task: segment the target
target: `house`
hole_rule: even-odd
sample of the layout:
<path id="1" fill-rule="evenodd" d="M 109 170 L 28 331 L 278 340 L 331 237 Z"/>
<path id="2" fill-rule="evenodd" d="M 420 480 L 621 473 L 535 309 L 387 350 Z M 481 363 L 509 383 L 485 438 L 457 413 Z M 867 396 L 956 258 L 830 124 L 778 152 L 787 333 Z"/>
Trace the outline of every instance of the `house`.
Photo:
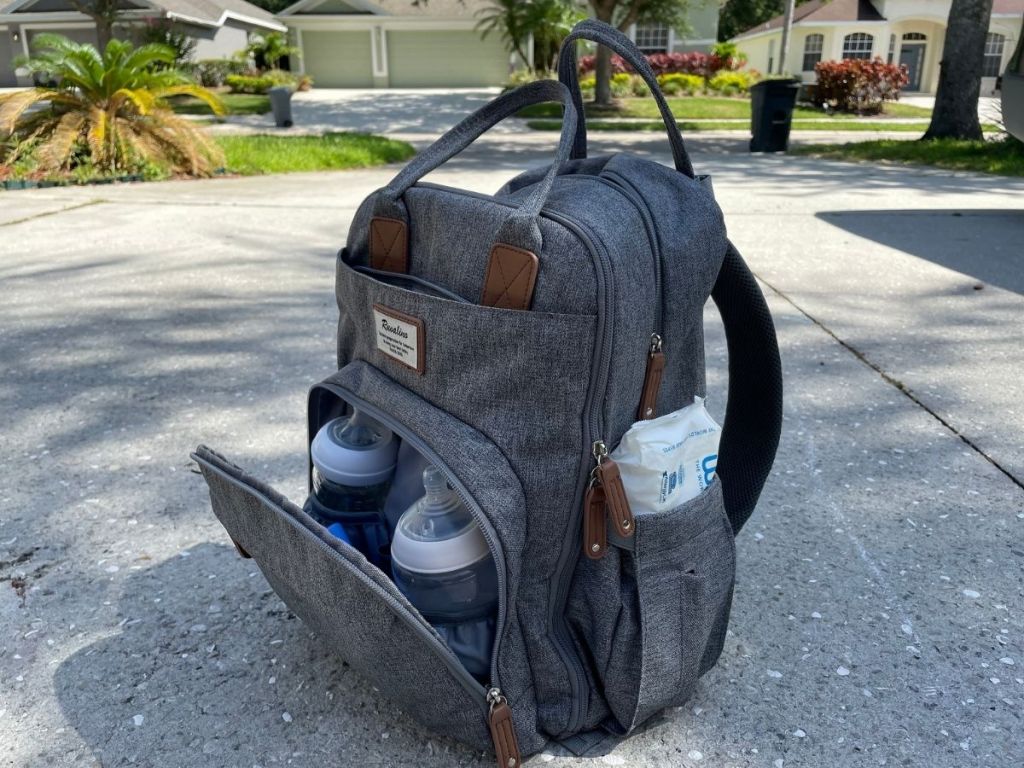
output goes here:
<path id="1" fill-rule="evenodd" d="M 939 69 L 951 0 L 812 0 L 796 7 L 793 19 L 793 29 L 785 70 L 796 73 L 806 82 L 814 82 L 814 65 L 819 61 L 879 57 L 888 62 L 907 66 L 909 81 L 904 90 L 911 92 L 934 93 L 937 89 Z M 997 76 L 1003 72 L 1021 34 L 1024 15 L 1024 0 L 995 0 L 986 44 L 982 93 L 992 93 Z M 746 54 L 750 66 L 768 73 L 778 73 L 783 20 L 780 15 L 733 38 L 742 53 Z"/>
<path id="2" fill-rule="evenodd" d="M 270 13 L 243 0 L 122 0 L 123 13 L 118 35 L 132 37 L 132 30 L 151 20 L 170 20 L 197 40 L 196 58 L 225 58 L 246 46 L 251 31 L 285 31 L 285 26 Z M 28 79 L 17 76 L 11 63 L 16 56 L 29 54 L 32 38 L 42 32 L 59 33 L 79 42 L 96 43 L 95 25 L 88 17 L 75 10 L 68 0 L 0 0 L 0 87 L 30 84 Z"/>
<path id="3" fill-rule="evenodd" d="M 493 86 L 504 83 L 519 63 L 497 33 L 482 38 L 477 28 L 479 12 L 490 4 L 484 0 L 430 0 L 415 6 L 411 0 L 300 0 L 280 13 L 278 19 L 287 25 L 302 53 L 298 65 L 313 78 L 318 87 L 348 88 Z M 716 0 L 696 0 L 690 13 L 688 34 L 684 35 L 659 24 L 637 24 L 628 31 L 639 46 L 649 52 L 705 50 L 716 41 L 719 4 Z"/>

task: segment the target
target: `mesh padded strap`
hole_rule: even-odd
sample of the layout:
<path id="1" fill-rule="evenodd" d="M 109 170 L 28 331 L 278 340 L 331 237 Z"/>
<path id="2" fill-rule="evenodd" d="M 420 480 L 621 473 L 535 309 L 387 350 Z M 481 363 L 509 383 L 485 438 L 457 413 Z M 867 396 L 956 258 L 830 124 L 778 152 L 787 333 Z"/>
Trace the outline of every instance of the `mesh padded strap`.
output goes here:
<path id="1" fill-rule="evenodd" d="M 719 449 L 718 470 L 724 480 L 722 488 L 726 510 L 734 531 L 738 533 L 753 511 L 773 464 L 781 433 L 783 400 L 782 370 L 774 325 L 765 299 L 755 279 L 736 248 L 730 244 L 711 295 L 723 319 L 729 355 L 729 389 L 725 421 Z"/>

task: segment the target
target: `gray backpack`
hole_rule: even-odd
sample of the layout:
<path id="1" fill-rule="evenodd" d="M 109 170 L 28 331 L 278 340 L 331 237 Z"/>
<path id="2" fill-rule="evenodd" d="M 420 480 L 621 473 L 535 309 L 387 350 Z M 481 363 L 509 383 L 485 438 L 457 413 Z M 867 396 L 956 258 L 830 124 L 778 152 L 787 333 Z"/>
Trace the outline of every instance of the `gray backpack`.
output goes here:
<path id="1" fill-rule="evenodd" d="M 513 768 L 552 739 L 579 750 L 599 734 L 625 735 L 663 708 L 683 704 L 722 651 L 736 571 L 734 537 L 753 510 L 775 456 L 781 426 L 781 369 L 773 324 L 763 296 L 742 258 L 728 240 L 708 177 L 695 177 L 681 137 L 646 59 L 626 37 L 606 25 L 587 21 L 575 27 L 562 51 L 558 81 L 535 82 L 502 95 L 448 132 L 360 206 L 337 262 L 338 372 L 311 388 L 307 407 L 310 439 L 325 422 L 354 408 L 374 418 L 442 470 L 480 524 L 498 570 L 497 626 L 486 684 L 476 680 L 386 574 L 275 491 L 205 446 L 193 453 L 209 485 L 213 509 L 243 556 L 252 556 L 279 596 L 362 676 L 426 727 L 478 748 L 496 752 L 500 768 Z M 730 359 L 728 400 L 715 481 L 697 497 L 668 512 L 632 515 L 609 453 L 633 422 L 680 409 L 705 391 L 703 309 L 710 295 L 723 316 Z M 579 37 L 603 43 L 622 55 L 649 84 L 666 122 L 675 168 L 624 154 L 588 158 L 575 54 Z M 501 120 L 530 104 L 553 100 L 564 105 L 564 123 L 553 164 L 514 178 L 493 197 L 419 181 Z"/>

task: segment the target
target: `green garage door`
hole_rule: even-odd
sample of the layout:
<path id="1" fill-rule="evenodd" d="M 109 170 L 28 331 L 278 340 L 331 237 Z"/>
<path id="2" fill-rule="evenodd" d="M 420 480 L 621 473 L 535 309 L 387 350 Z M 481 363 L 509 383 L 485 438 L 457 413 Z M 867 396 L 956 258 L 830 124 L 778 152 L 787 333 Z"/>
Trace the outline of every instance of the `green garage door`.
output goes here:
<path id="1" fill-rule="evenodd" d="M 490 34 L 486 40 L 481 40 L 479 33 L 471 30 L 459 31 L 388 31 L 387 36 L 389 78 L 391 87 L 459 87 L 500 85 L 507 80 L 509 55 L 497 34 Z"/>
<path id="2" fill-rule="evenodd" d="M 303 30 L 302 37 L 305 71 L 314 78 L 314 86 L 324 88 L 373 87 L 370 31 L 366 30 L 358 31 L 315 31 Z"/>

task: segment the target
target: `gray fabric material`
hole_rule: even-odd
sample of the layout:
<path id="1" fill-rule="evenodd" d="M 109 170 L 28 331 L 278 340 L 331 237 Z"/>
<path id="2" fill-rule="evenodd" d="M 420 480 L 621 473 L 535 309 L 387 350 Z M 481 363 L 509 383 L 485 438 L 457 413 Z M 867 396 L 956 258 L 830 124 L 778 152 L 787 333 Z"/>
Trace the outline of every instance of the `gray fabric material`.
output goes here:
<path id="1" fill-rule="evenodd" d="M 558 66 L 559 80 L 569 88 L 577 113 L 584 116 L 582 97 L 579 81 L 576 54 L 576 41 L 582 39 L 593 41 L 603 45 L 623 57 L 645 81 L 655 99 L 665 124 L 671 147 L 676 170 L 689 177 L 694 177 L 693 168 L 674 117 L 662 93 L 656 77 L 645 57 L 630 39 L 620 31 L 608 25 L 595 20 L 588 19 L 577 24 L 563 42 L 560 52 Z M 573 150 L 571 156 L 574 160 L 587 157 L 587 139 L 585 118 L 578 122 Z"/>
<path id="2" fill-rule="evenodd" d="M 577 122 L 577 111 L 565 86 L 556 81 L 543 80 L 530 83 L 505 93 L 459 123 L 409 163 L 385 188 L 375 201 L 375 215 L 408 220 L 408 213 L 401 199 L 403 194 L 422 177 L 465 149 L 491 127 L 529 105 L 549 101 L 559 101 L 563 106 L 563 121 L 560 139 L 553 163 L 545 177 L 540 180 L 531 193 L 502 223 L 494 241 L 536 252 L 540 250 L 542 241 L 538 218 L 558 169 L 568 158 Z"/>
<path id="3" fill-rule="evenodd" d="M 720 484 L 716 482 L 705 493 L 673 510 L 655 514 L 637 514 L 634 552 L 616 550 L 600 561 L 581 560 L 577 567 L 570 617 L 577 636 L 586 639 L 592 662 L 613 718 L 604 725 L 614 732 L 626 733 L 664 707 L 682 704 L 691 695 L 698 677 L 713 665 L 720 653 L 728 619 L 735 569 L 735 551 L 732 530 L 725 514 Z"/>
<path id="4" fill-rule="evenodd" d="M 506 617 L 497 641 L 498 681 L 511 706 L 523 754 L 539 750 L 547 738 L 565 739 L 601 727 L 621 735 L 667 706 L 682 703 L 722 650 L 736 562 L 732 531 L 723 507 L 723 477 L 700 497 L 668 513 L 638 516 L 636 536 L 597 562 L 580 557 L 581 504 L 597 438 L 613 450 L 637 412 L 652 332 L 662 335 L 667 365 L 657 404 L 661 414 L 678 409 L 705 391 L 702 313 L 728 249 L 722 216 L 707 181 L 626 154 L 562 162 L 578 134 L 564 129 L 555 164 L 521 174 L 492 197 L 416 181 L 524 100 L 566 91 L 549 83 L 506 97 L 452 131 L 358 209 L 337 263 L 338 373 L 309 393 L 309 433 L 347 408 L 336 385 L 386 414 L 391 427 L 423 441 L 465 488 L 494 529 L 504 573 Z M 232 483 L 204 467 L 217 513 L 228 529 L 256 558 L 276 590 L 301 617 L 329 636 L 364 675 L 432 728 L 486 749 L 482 703 L 445 668 L 431 629 L 425 639 L 391 621 L 384 629 L 387 616 L 423 618 L 404 602 L 397 611 L 387 598 L 398 592 L 387 577 L 341 543 L 324 546 L 325 535 L 299 510 L 248 477 Z M 510 233 L 538 255 L 539 267 L 530 312 L 478 306 L 492 245 Z M 408 223 L 409 276 L 367 273 L 370 217 L 395 215 Z M 375 303 L 422 323 L 423 371 L 408 368 L 376 348 Z M 403 695 L 414 671 L 373 664 L 375 649 L 392 647 L 415 661 L 433 655 L 433 670 L 423 679 L 428 693 L 449 699 L 426 714 L 419 693 Z M 586 22 L 579 35 L 593 39 L 594 26 Z"/>
<path id="5" fill-rule="evenodd" d="M 428 728 L 487 750 L 491 739 L 485 723 L 483 698 L 472 695 L 437 657 L 444 650 L 439 637 L 426 625 L 438 642 L 434 646 L 408 626 L 415 611 L 390 581 L 353 549 L 328 534 L 295 505 L 210 450 L 201 447 L 194 455 L 210 488 L 213 510 L 230 535 L 252 556 L 276 592 L 300 618 L 317 632 L 319 641 L 335 650 L 351 667 Z"/>

